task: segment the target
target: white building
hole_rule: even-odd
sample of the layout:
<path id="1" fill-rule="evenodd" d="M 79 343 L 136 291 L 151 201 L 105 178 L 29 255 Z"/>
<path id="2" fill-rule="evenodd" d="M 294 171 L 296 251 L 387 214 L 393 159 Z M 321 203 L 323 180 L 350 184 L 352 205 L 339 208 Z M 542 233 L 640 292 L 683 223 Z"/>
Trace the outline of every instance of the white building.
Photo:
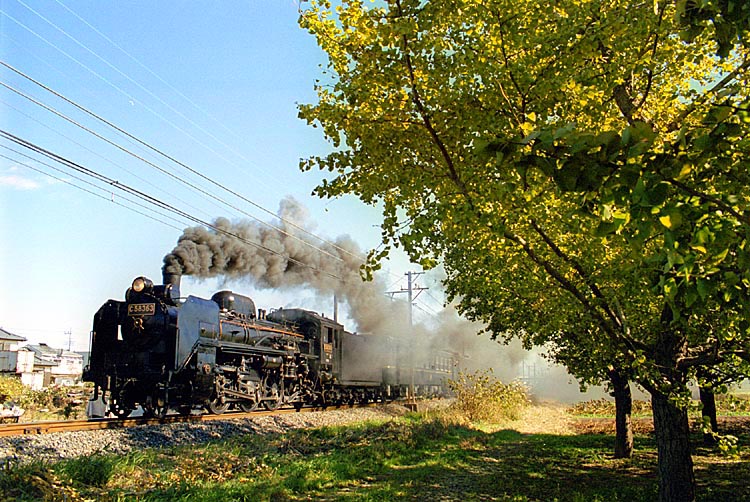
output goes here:
<path id="1" fill-rule="evenodd" d="M 68 385 L 74 385 L 80 381 L 83 369 L 83 356 L 74 352 L 66 351 L 62 349 L 55 349 L 44 343 L 36 345 L 27 345 L 25 348 L 34 353 L 35 359 L 34 367 L 36 373 L 38 368 L 43 368 L 44 376 L 43 386 L 47 386 L 51 384 Z"/>
<path id="2" fill-rule="evenodd" d="M 0 328 L 0 374 L 13 375 L 19 377 L 22 383 L 36 390 L 43 388 L 44 384 L 44 367 L 35 367 L 35 353 L 32 351 L 20 346 L 21 342 L 25 342 L 26 338 L 14 334 L 4 329 Z"/>
<path id="3" fill-rule="evenodd" d="M 13 374 L 20 374 L 26 371 L 33 371 L 33 364 L 34 358 L 33 353 L 20 348 L 21 342 L 26 342 L 25 338 L 11 333 L 4 329 L 0 328 L 0 373 Z"/>

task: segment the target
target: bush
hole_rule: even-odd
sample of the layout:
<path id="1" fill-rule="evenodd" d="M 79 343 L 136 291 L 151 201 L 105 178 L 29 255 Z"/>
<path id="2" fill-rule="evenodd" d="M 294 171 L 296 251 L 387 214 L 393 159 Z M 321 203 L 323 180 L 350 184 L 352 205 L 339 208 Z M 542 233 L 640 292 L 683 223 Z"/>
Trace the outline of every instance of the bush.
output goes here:
<path id="1" fill-rule="evenodd" d="M 455 402 L 450 407 L 471 422 L 490 422 L 505 419 L 516 419 L 520 417 L 520 412 L 530 404 L 527 387 L 517 381 L 505 384 L 495 377 L 491 369 L 472 373 L 460 372 L 456 380 L 449 380 L 448 384 L 456 397 Z"/>
<path id="2" fill-rule="evenodd" d="M 716 395 L 716 402 L 718 413 L 727 413 L 734 414 L 732 413 L 745 414 L 750 412 L 750 398 L 745 395 L 725 394 Z"/>
<path id="3" fill-rule="evenodd" d="M 0 404 L 10 401 L 14 401 L 20 405 L 19 398 L 29 389 L 23 385 L 19 379 L 12 376 L 4 375 L 0 377 Z"/>
<path id="4" fill-rule="evenodd" d="M 0 404 L 7 402 L 13 402 L 25 410 L 24 420 L 50 419 L 56 416 L 67 418 L 76 418 L 80 416 L 85 416 L 85 395 L 81 392 L 81 399 L 70 398 L 68 393 L 75 392 L 75 388 L 56 386 L 46 388 L 39 390 L 34 390 L 26 386 L 17 377 L 4 375 L 0 379 Z M 44 415 L 40 410 L 50 410 L 54 410 Z"/>
<path id="5" fill-rule="evenodd" d="M 566 410 L 571 414 L 579 416 L 615 416 L 615 400 L 604 398 L 586 401 L 573 404 Z M 632 403 L 632 415 L 651 415 L 651 402 L 642 400 L 634 400 Z"/>

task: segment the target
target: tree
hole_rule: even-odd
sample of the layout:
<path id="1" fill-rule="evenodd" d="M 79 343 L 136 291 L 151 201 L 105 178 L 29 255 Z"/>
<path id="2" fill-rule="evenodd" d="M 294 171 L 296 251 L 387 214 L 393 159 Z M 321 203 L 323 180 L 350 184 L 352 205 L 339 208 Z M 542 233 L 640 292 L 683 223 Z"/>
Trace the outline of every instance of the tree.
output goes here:
<path id="1" fill-rule="evenodd" d="M 335 173 L 315 190 L 323 198 L 352 192 L 366 203 L 383 203 L 383 252 L 371 254 L 370 273 L 391 246 L 401 246 L 426 268 L 442 260 L 447 272 L 446 288 L 468 318 L 485 322 L 492 334 L 519 336 L 534 344 L 553 343 L 558 357 L 574 371 L 602 379 L 612 367 L 633 378 L 651 393 L 658 447 L 661 500 L 693 500 L 695 495 L 686 406 L 687 384 L 697 369 L 749 354 L 750 256 L 748 249 L 750 182 L 746 161 L 750 149 L 747 72 L 750 62 L 742 37 L 729 37 L 733 50 L 718 49 L 711 30 L 693 30 L 684 42 L 679 8 L 684 2 L 527 1 L 391 0 L 385 7 L 368 10 L 360 1 L 348 1 L 333 10 L 328 2 L 313 3 L 301 16 L 301 25 L 314 34 L 329 57 L 328 73 L 317 86 L 319 102 L 299 107 L 301 117 L 322 129 L 337 150 L 302 162 L 303 169 L 319 168 Z"/>
<path id="2" fill-rule="evenodd" d="M 683 28 L 682 35 L 684 39 L 691 40 L 709 28 L 713 32 L 711 36 L 717 44 L 717 54 L 725 58 L 736 45 L 742 44 L 746 47 L 750 40 L 750 4 L 742 0 L 725 0 L 709 1 L 687 0 L 676 0 L 676 8 L 680 23 Z"/>

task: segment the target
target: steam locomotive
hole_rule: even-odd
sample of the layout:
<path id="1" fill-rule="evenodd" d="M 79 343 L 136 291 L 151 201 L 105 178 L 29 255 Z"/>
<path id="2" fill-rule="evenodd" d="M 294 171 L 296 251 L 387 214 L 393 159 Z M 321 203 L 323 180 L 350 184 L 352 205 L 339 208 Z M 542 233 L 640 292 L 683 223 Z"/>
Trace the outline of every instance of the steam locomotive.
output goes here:
<path id="1" fill-rule="evenodd" d="M 440 395 L 446 392 L 446 379 L 455 377 L 457 355 L 449 350 L 428 350 L 416 361 L 414 343 L 406 347 L 394 337 L 350 334 L 336 321 L 304 309 L 256 310 L 254 302 L 248 297 L 226 291 L 217 292 L 209 300 L 191 296 L 180 299 L 180 275 L 165 272 L 162 286 L 144 277 L 137 277 L 126 292 L 124 301 L 108 300 L 94 316 L 90 361 L 82 378 L 95 384 L 90 416 L 112 414 L 124 418 L 139 406 L 147 416 L 164 417 L 171 409 L 187 415 L 199 407 L 217 415 L 233 407 L 249 412 L 260 407 L 271 410 L 281 407 L 326 406 L 391 400 L 413 395 Z"/>

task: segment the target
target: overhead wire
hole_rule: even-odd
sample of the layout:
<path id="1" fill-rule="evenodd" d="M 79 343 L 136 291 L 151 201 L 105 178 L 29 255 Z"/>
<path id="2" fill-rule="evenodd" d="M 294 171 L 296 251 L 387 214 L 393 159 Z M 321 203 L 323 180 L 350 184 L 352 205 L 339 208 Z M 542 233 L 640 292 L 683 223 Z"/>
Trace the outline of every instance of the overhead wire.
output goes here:
<path id="1" fill-rule="evenodd" d="M 33 103 L 41 107 L 68 122 L 74 125 L 123 152 L 148 165 L 175 180 L 189 187 L 195 191 L 215 200 L 220 200 L 215 196 L 192 183 L 183 179 L 163 168 L 107 138 L 67 116 L 61 112 L 45 104 L 31 96 L 11 86 L 4 82 L 0 81 L 0 85 Z M 226 204 L 229 208 L 233 206 Z M 0 64 L 5 64 L 1 60 Z"/>
<path id="2" fill-rule="evenodd" d="M 4 15 L 72 60 L 131 100 L 140 104 L 151 113 L 211 151 L 227 162 L 234 164 L 214 150 L 202 143 L 187 132 L 162 116 L 139 100 L 122 89 L 68 53 L 64 51 L 0 8 L 0 14 Z M 265 212 L 304 233 L 316 239 L 333 247 L 339 251 L 360 259 L 365 257 L 356 255 L 332 242 L 305 229 L 235 192 L 214 181 L 209 179 L 213 183 L 224 189 L 260 210 Z M 162 100 L 146 89 L 75 39 L 64 31 L 19 0 L 17 1 L 81 46 L 144 90 L 158 100 L 166 105 Z M 113 128 L 117 127 L 49 88 L 40 83 L 4 62 L 0 62 L 5 66 L 25 78 L 44 88 L 50 92 L 65 100 Z M 193 170 L 182 163 L 145 143 L 142 144 L 147 147 L 187 169 Z M 130 137 L 135 141 L 140 142 L 136 137 Z"/>
<path id="3" fill-rule="evenodd" d="M 127 137 L 186 169 L 194 174 L 226 191 L 263 211 L 281 220 L 314 238 L 326 243 L 341 251 L 359 259 L 364 259 L 364 255 L 357 255 L 341 247 L 334 243 L 312 233 L 292 222 L 287 220 L 247 198 L 210 178 L 171 156 L 141 140 L 38 81 L 6 63 L 0 61 L 4 66 L 82 111 L 111 127 Z M 163 104 L 205 133 L 206 131 L 169 105 L 160 98 L 110 63 L 55 24 L 20 0 L 18 2 L 83 48 Z M 60 49 L 30 28 L 1 10 L 0 12 L 48 44 L 52 46 L 77 63 L 132 100 L 147 106 L 69 54 Z M 93 30 L 168 86 L 173 89 L 171 85 L 133 57 L 118 45 L 62 3 L 56 0 L 56 2 Z M 287 235 L 283 230 L 260 220 L 223 200 L 198 188 L 187 182 L 192 188 L 246 215 Z M 151 112 L 180 131 L 190 136 L 189 134 L 146 106 Z M 155 168 L 161 170 L 152 163 L 130 152 L 133 156 Z M 342 259 L 316 247 L 320 251 L 337 260 Z M 198 106 L 177 90 L 180 95 L 194 106 L 200 110 Z M 83 129 L 106 141 L 107 140 L 83 126 Z M 229 147 L 213 135 L 209 133 L 211 137 L 223 145 Z M 312 245 L 307 241 L 301 240 L 308 245 Z M 201 110 L 204 114 L 208 115 L 205 111 Z M 219 155 L 214 150 L 208 149 Z"/>
<path id="4" fill-rule="evenodd" d="M 143 141 L 71 100 L 9 65 L 1 61 L 0 62 L 4 66 L 75 107 L 81 111 L 107 125 L 138 144 L 179 165 L 204 180 L 224 190 L 259 209 L 314 238 L 358 259 L 363 259 L 364 255 L 354 253 L 341 247 L 336 244 L 305 229 L 267 209 L 216 181 Z M 241 154 L 235 151 L 228 145 L 212 134 L 196 124 L 180 112 L 169 105 L 163 100 L 137 82 L 73 37 L 64 30 L 40 14 L 23 2 L 18 0 L 20 4 L 34 13 L 98 59 L 144 91 L 205 134 L 244 159 L 248 160 Z M 152 75 L 179 95 L 197 109 L 217 123 L 230 133 L 234 134 L 234 132 L 212 117 L 186 96 L 135 58 L 88 22 L 58 0 L 54 1 L 77 18 Z M 39 38 L 65 55 L 72 60 L 130 99 L 142 105 L 149 111 L 179 131 L 194 139 L 194 137 L 159 114 L 134 97 L 129 94 L 69 54 L 62 50 L 28 27 L 0 9 L 0 12 Z M 51 109 L 32 98 L 31 101 L 106 142 L 169 176 L 182 182 L 182 180 L 161 170 L 158 166 L 108 140 L 102 136 Z M 262 221 L 214 195 L 186 182 L 185 184 L 202 194 L 227 206 L 247 216 L 288 236 L 297 238 L 272 225 Z M 111 163 L 117 165 L 112 161 L 101 156 L 66 136 L 62 135 L 75 144 Z M 309 242 L 302 240 L 306 244 L 313 247 L 337 260 L 341 259 L 316 246 L 312 246 Z M 213 149 L 200 142 L 197 142 L 222 158 L 227 160 Z M 0 83 L 5 87 L 28 99 L 28 97 L 21 94 L 16 90 L 4 84 Z M 89 191 L 64 180 L 60 180 L 85 191 Z M 201 221 L 201 225 L 214 228 L 211 224 Z M 54 179 L 59 179 L 41 171 L 37 171 Z M 124 170 L 139 179 L 145 181 L 130 171 Z M 430 315 L 434 315 L 418 306 L 416 307 Z M 435 302 L 441 303 L 433 297 L 427 293 Z M 194 219 L 188 218 L 188 220 L 197 223 Z M 103 196 L 94 193 L 98 198 Z M 397 277 L 391 271 L 390 275 Z M 169 224 L 162 222 L 167 225 L 176 228 Z M 36 163 L 40 161 L 35 159 Z M 186 202 L 179 200 L 184 204 Z M 303 266 L 305 264 L 297 263 Z M 308 266 L 314 269 L 316 267 Z M 33 169 L 29 166 L 24 166 Z"/>
<path id="5" fill-rule="evenodd" d="M 108 194 L 112 194 L 112 198 L 107 197 L 75 184 L 63 178 L 61 178 L 29 165 L 22 161 L 0 154 L 0 157 L 4 158 L 16 164 L 49 177 L 100 198 L 110 201 L 115 204 L 159 222 L 179 231 L 181 228 L 132 208 L 126 205 L 114 200 L 114 193 L 107 189 L 75 175 L 66 172 L 50 164 L 13 149 L 5 145 L 0 144 L 0 148 L 3 148 L 34 162 L 38 163 L 90 186 Z M 119 196 L 130 203 L 163 217 L 171 219 L 177 223 L 184 223 L 168 215 L 159 212 L 145 205 L 131 199 L 125 196 Z"/>
<path id="6" fill-rule="evenodd" d="M 171 196 L 176 200 L 195 211 L 200 212 L 207 216 L 210 216 L 206 211 L 202 210 L 174 194 L 172 194 L 148 180 L 140 176 L 131 170 L 87 147 L 79 142 L 55 129 L 31 116 L 1 98 L 0 103 L 1 103 L 23 116 L 55 134 L 67 140 L 73 144 L 106 162 L 122 170 L 128 174 L 158 191 Z"/>
<path id="7" fill-rule="evenodd" d="M 285 259 L 297 265 L 331 277 L 342 281 L 342 278 L 327 271 L 285 255 L 259 243 L 251 241 L 238 234 L 214 225 L 175 207 L 159 199 L 95 171 L 55 153 L 0 128 L 0 137 L 4 138 L 72 169 L 125 192 L 139 197 L 149 203 L 173 213 L 193 222 L 211 229 L 218 233 L 234 238 L 244 243 Z"/>
<path id="8" fill-rule="evenodd" d="M 228 188 L 203 174 L 119 128 L 115 125 L 90 111 L 6 63 L 0 61 L 4 66 L 76 107 L 93 117 L 155 152 L 246 202 L 280 220 L 292 227 L 344 253 L 363 260 L 364 255 L 357 255 L 331 241 L 319 236 L 271 211 L 238 193 Z M 174 124 L 122 89 L 89 67 L 1 9 L 0 13 L 4 15 L 93 74 L 128 98 L 143 106 L 150 112 L 192 139 L 198 140 L 178 126 Z M 202 128 L 185 117 L 147 89 L 141 85 L 59 27 L 20 0 L 16 0 L 22 5 L 92 54 L 143 90 L 200 129 Z M 230 206 L 257 221 L 270 226 L 283 233 L 284 231 L 265 222 L 234 207 Z M 200 142 L 199 143 L 227 162 L 231 162 L 209 147 Z M 318 248 L 322 252 L 335 259 L 341 259 Z M 308 245 L 312 245 L 307 241 L 301 240 Z M 67 11 L 71 10 L 61 4 Z M 93 29 L 98 33 L 103 36 L 98 30 Z M 286 234 L 292 238 L 296 237 Z"/>
<path id="9" fill-rule="evenodd" d="M 297 240 L 337 260 L 342 259 L 302 239 L 259 219 L 236 206 L 192 183 L 176 175 L 156 164 L 101 135 L 89 128 L 81 124 L 55 109 L 43 103 L 29 95 L 9 85 L 4 82 L 0 81 L 0 85 L 78 127 L 127 154 L 145 163 L 153 168 L 205 196 L 215 200 L 236 211 L 263 224 L 272 228 L 289 237 Z M 9 66 L 5 63 L 0 61 L 0 65 Z M 130 136 L 128 132 L 124 132 L 125 136 Z M 118 131 L 121 129 L 115 127 Z"/>
<path id="10" fill-rule="evenodd" d="M 171 84 L 143 63 L 77 13 L 64 4 L 59 0 L 54 1 L 100 36 L 159 81 L 205 116 L 209 118 L 212 122 L 237 139 L 243 140 L 236 132 L 225 125 L 224 122 L 217 119 L 187 96 L 177 88 Z M 243 154 L 218 138 L 207 132 L 202 128 L 186 118 L 192 124 L 199 128 L 203 132 L 208 134 L 220 144 L 226 147 L 233 153 L 247 162 L 252 163 L 252 161 Z"/>
<path id="11" fill-rule="evenodd" d="M 25 3 L 21 0 L 15 0 L 20 4 L 61 33 L 123 77 L 156 100 L 171 111 L 176 114 L 199 130 L 205 135 L 211 138 L 238 156 L 243 156 L 218 138 L 162 99 L 94 51 L 44 16 Z M 239 166 L 208 145 L 198 140 L 191 134 L 149 108 L 141 101 L 138 102 L 164 121 L 195 141 L 199 141 L 199 144 L 216 155 L 227 163 L 231 163 L 237 167 Z M 126 94 L 131 99 L 135 100 L 135 98 Z"/>
<path id="12" fill-rule="evenodd" d="M 0 14 L 4 15 L 17 24 L 47 44 L 85 69 L 90 73 L 120 93 L 131 101 L 143 107 L 150 113 L 216 155 L 227 163 L 234 163 L 226 158 L 173 122 L 168 119 L 146 104 L 91 68 L 38 33 L 6 12 L 0 9 Z"/>
<path id="13" fill-rule="evenodd" d="M 193 174 L 261 210 L 277 218 L 296 229 L 329 245 L 342 252 L 357 257 L 353 253 L 338 245 L 314 234 L 285 218 L 279 216 L 233 190 L 214 180 L 157 148 L 131 134 L 123 129 L 31 77 L 1 60 L 0 64 L 52 94 L 70 104 L 91 117 L 101 122 L 130 139 L 176 164 Z M 115 147 L 144 162 L 163 173 L 205 195 L 214 199 L 254 220 L 319 251 L 338 261 L 342 261 L 342 259 L 315 245 L 267 222 L 265 222 L 215 195 L 210 193 L 156 165 L 142 157 L 107 139 L 101 135 L 71 119 L 60 112 L 48 106 L 5 83 L 0 81 L 1 85 L 53 113 Z"/>
<path id="14" fill-rule="evenodd" d="M 45 104 L 15 88 L 1 81 L 0 85 L 23 97 L 28 100 L 98 138 L 154 168 L 181 183 L 185 184 L 196 191 L 208 197 L 213 198 L 236 210 L 289 236 L 289 234 L 246 213 L 242 210 L 218 197 L 189 182 L 178 177 L 161 167 L 138 155 L 81 124 L 55 109 Z M 302 241 L 310 246 L 340 261 L 341 259 L 303 240 Z M 114 129 L 129 137 L 133 136 L 118 127 L 112 124 Z M 0 61 L 0 65 L 7 67 L 18 73 L 18 71 L 3 61 Z M 60 97 L 74 106 L 82 108 L 61 95 Z M 50 89 L 53 94 L 58 95 L 55 91 Z M 133 137 L 139 143 L 144 143 L 134 137 Z M 352 253 L 344 250 L 353 256 L 357 256 Z M 22 75 L 28 78 L 36 83 L 32 78 Z M 108 123 L 104 118 L 100 120 Z M 295 238 L 299 240 L 297 236 L 290 236 Z M 43 87 L 47 87 L 43 84 L 39 83 Z M 213 228 L 216 226 L 209 225 Z"/>

